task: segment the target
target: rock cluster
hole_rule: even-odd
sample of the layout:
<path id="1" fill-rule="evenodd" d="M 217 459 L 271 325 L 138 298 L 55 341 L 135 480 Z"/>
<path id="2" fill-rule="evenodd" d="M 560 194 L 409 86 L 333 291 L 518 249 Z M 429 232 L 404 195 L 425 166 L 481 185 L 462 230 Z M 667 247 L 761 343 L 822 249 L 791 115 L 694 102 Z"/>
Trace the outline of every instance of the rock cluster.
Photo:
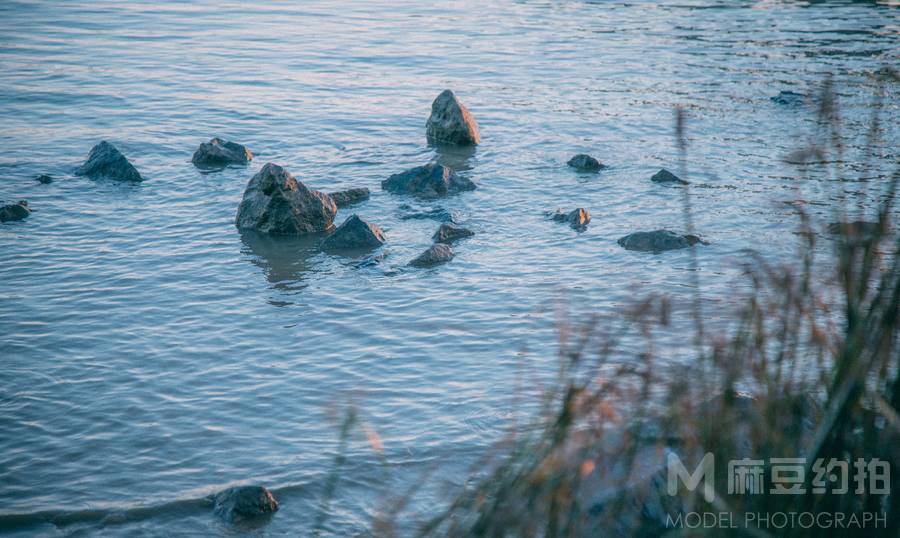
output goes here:
<path id="1" fill-rule="evenodd" d="M 551 214 L 551 217 L 553 221 L 569 224 L 573 229 L 580 230 L 585 229 L 591 219 L 589 212 L 583 208 L 577 208 L 567 212 L 561 209 L 557 209 L 555 213 Z"/>

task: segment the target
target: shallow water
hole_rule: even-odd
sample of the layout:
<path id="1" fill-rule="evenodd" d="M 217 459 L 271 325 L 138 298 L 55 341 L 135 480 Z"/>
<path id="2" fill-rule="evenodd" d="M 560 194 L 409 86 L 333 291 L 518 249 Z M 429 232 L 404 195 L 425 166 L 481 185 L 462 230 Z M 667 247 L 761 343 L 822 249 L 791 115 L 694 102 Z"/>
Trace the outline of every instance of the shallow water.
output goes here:
<path id="1" fill-rule="evenodd" d="M 874 207 L 865 192 L 884 179 L 898 159 L 897 87 L 887 89 L 880 165 L 864 170 L 862 154 L 878 68 L 899 63 L 900 10 L 880 4 L 689 1 L 679 3 L 453 2 L 431 8 L 415 3 L 259 2 L 252 7 L 226 2 L 4 2 L 0 6 L 0 199 L 27 199 L 35 211 L 27 220 L 0 226 L 0 532 L 34 535 L 233 534 L 213 517 L 204 496 L 236 483 L 262 483 L 274 489 L 283 506 L 268 525 L 249 531 L 264 536 L 311 532 L 336 452 L 343 409 L 354 405 L 385 447 L 380 455 L 356 427 L 324 529 L 339 535 L 366 534 L 372 516 L 426 473 L 431 477 L 413 507 L 427 515 L 446 499 L 442 486 L 462 483 L 470 465 L 528 405 L 520 401 L 555 374 L 560 314 L 612 313 L 639 293 L 666 292 L 677 300 L 692 295 L 688 253 L 652 255 L 623 251 L 615 241 L 628 232 L 660 228 L 683 229 L 681 190 L 648 181 L 661 166 L 679 171 L 673 132 L 673 107 L 688 110 L 689 173 L 696 228 L 712 244 L 699 250 L 699 280 L 711 309 L 727 305 L 739 287 L 747 247 L 787 261 L 796 242 L 794 200 L 826 222 L 842 194 L 860 211 Z M 327 191 L 366 185 L 372 200 L 338 214 L 338 223 L 355 211 L 381 226 L 389 239 L 385 261 L 369 268 L 316 250 L 317 238 L 290 240 L 239 234 L 232 221 L 249 177 L 268 161 L 281 163 L 311 187 Z M 847 140 L 843 179 L 865 176 L 867 181 L 832 181 L 812 166 L 805 181 L 784 159 L 815 131 L 813 107 L 784 107 L 769 100 L 782 89 L 813 93 L 826 74 L 835 76 Z M 424 124 L 433 97 L 452 87 L 479 120 L 484 144 L 470 154 L 437 155 L 424 141 Z M 380 191 L 382 178 L 435 158 L 452 162 L 478 184 L 478 190 L 430 205 Z M 401 204 L 452 209 L 477 235 L 458 244 L 453 262 L 431 270 L 406 270 L 405 263 L 428 245 L 437 221 L 401 219 Z M 74 177 L 71 172 L 101 138 L 115 143 L 147 178 L 141 185 Z M 244 143 L 256 153 L 251 166 L 203 175 L 189 163 L 194 148 L 214 135 Z M 546 220 L 545 210 L 586 206 L 594 218 L 583 234 Z M 590 152 L 611 167 L 597 175 L 579 175 L 564 165 L 577 152 Z M 33 181 L 42 172 L 55 176 L 50 186 Z M 676 334 L 688 320 L 675 317 Z"/>

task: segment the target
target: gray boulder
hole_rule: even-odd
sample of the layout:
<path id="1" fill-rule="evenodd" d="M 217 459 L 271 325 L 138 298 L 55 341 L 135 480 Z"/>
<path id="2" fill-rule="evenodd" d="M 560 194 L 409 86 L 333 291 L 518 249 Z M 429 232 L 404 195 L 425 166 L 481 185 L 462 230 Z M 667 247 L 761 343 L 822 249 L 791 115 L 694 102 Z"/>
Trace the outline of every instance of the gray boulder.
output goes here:
<path id="1" fill-rule="evenodd" d="M 573 228 L 577 230 L 583 230 L 587 226 L 591 219 L 589 212 L 583 208 L 577 208 L 568 212 L 558 208 L 555 213 L 551 214 L 551 217 L 554 221 L 568 224 Z"/>
<path id="2" fill-rule="evenodd" d="M 639 232 L 633 233 L 619 239 L 618 244 L 628 250 L 651 252 L 659 252 L 687 248 L 697 244 L 709 244 L 695 235 L 682 235 L 666 230 L 656 230 L 649 232 Z"/>
<path id="3" fill-rule="evenodd" d="M 430 163 L 426 165 L 413 168 L 404 172 L 392 175 L 381 183 L 383 189 L 391 193 L 413 195 L 424 198 L 437 198 L 475 189 L 476 185 L 468 179 L 457 174 L 446 167 L 438 164 Z"/>
<path id="4" fill-rule="evenodd" d="M 474 232 L 468 229 L 451 224 L 443 223 L 434 234 L 432 238 L 435 243 L 450 243 L 457 240 L 473 236 Z"/>
<path id="5" fill-rule="evenodd" d="M 260 486 L 240 486 L 227 489 L 214 496 L 214 514 L 231 523 L 238 523 L 269 515 L 278 510 L 278 503 L 273 494 L 267 488 Z"/>
<path id="6" fill-rule="evenodd" d="M 686 185 L 688 182 L 680 178 L 666 169 L 662 169 L 651 177 L 651 181 L 659 183 L 670 183 Z"/>
<path id="7" fill-rule="evenodd" d="M 596 159 L 586 154 L 578 154 L 570 159 L 567 164 L 571 167 L 583 172 L 595 172 L 607 167 Z"/>
<path id="8" fill-rule="evenodd" d="M 47 174 L 42 174 L 35 177 L 35 180 L 42 184 L 49 184 L 53 182 L 53 177 Z"/>
<path id="9" fill-rule="evenodd" d="M 340 208 L 355 204 L 365 200 L 369 199 L 370 193 L 369 188 L 353 188 L 347 190 L 329 193 L 329 195 L 333 200 L 336 206 Z"/>
<path id="10" fill-rule="evenodd" d="M 192 162 L 195 166 L 203 168 L 218 168 L 233 164 L 241 165 L 245 165 L 251 161 L 253 157 L 251 151 L 241 144 L 223 140 L 219 138 L 213 138 L 208 142 L 202 143 L 193 155 Z"/>
<path id="11" fill-rule="evenodd" d="M 443 263 L 449 262 L 454 257 L 454 253 L 452 249 L 449 245 L 442 243 L 436 243 L 416 258 L 409 262 L 409 265 L 415 267 L 428 267 Z"/>
<path id="12" fill-rule="evenodd" d="M 93 147 L 85 163 L 75 170 L 75 175 L 93 178 L 106 178 L 127 181 L 142 181 L 143 179 L 136 169 L 116 147 L 106 141 L 102 141 Z"/>
<path id="13" fill-rule="evenodd" d="M 0 204 L 0 222 L 5 222 L 22 220 L 29 216 L 31 212 L 26 201 L 22 200 L 12 204 Z"/>
<path id="14" fill-rule="evenodd" d="M 282 167 L 273 163 L 267 163 L 248 183 L 236 215 L 236 226 L 242 230 L 254 230 L 264 233 L 276 235 L 298 235 L 325 231 L 331 228 L 337 209 L 331 198 L 326 194 L 309 189 Z"/>
<path id="15" fill-rule="evenodd" d="M 322 245 L 323 249 L 328 250 L 351 249 L 368 249 L 377 247 L 385 243 L 386 239 L 381 229 L 377 226 L 361 219 L 358 215 L 354 214 L 348 218 L 337 228 L 333 234 L 326 238 Z"/>
<path id="16" fill-rule="evenodd" d="M 480 143 L 480 136 L 477 123 L 469 111 L 449 89 L 444 91 L 433 101 L 431 114 L 426 123 L 426 135 L 429 143 L 465 146 L 476 145 Z"/>

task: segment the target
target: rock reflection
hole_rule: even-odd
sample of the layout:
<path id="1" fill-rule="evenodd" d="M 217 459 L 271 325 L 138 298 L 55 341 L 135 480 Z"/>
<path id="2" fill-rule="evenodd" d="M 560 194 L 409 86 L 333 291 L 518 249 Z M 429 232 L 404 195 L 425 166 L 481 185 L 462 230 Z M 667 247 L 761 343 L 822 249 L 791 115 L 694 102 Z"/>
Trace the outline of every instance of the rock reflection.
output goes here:
<path id="1" fill-rule="evenodd" d="M 475 154 L 476 150 L 476 146 L 461 146 L 433 145 L 436 153 L 435 162 L 448 168 L 454 171 L 467 171 L 472 169 L 473 167 L 470 161 Z"/>
<path id="2" fill-rule="evenodd" d="M 241 235 L 241 240 L 244 246 L 242 252 L 249 255 L 250 261 L 261 269 L 274 289 L 286 292 L 294 292 L 305 288 L 304 276 L 316 269 L 310 262 L 310 259 L 319 252 L 320 234 L 312 234 L 296 237 L 271 236 L 252 231 L 243 231 Z M 273 304 L 284 305 L 279 300 Z"/>

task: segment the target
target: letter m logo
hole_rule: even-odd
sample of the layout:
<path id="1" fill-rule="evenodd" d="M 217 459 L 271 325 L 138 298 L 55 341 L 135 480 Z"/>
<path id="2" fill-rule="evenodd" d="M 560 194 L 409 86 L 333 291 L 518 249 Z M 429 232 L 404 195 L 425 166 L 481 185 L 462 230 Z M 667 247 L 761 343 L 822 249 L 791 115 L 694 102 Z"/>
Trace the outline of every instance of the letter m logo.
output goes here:
<path id="1" fill-rule="evenodd" d="M 668 479 L 667 490 L 668 494 L 672 496 L 678 495 L 678 481 L 680 480 L 688 491 L 695 491 L 702 480 L 704 485 L 703 492 L 705 502 L 712 503 L 715 497 L 714 480 L 714 454 L 706 453 L 693 473 L 689 473 L 678 455 L 673 452 L 669 452 L 667 460 Z"/>

